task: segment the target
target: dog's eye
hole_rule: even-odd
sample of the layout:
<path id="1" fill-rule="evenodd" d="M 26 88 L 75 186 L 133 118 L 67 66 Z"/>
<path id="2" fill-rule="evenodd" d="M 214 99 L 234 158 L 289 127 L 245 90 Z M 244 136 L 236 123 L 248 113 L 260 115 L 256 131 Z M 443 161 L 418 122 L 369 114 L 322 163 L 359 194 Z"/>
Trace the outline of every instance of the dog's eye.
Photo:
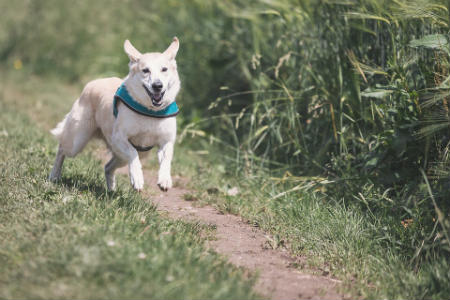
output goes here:
<path id="1" fill-rule="evenodd" d="M 145 68 L 141 71 L 145 73 L 150 73 L 150 70 L 147 68 Z"/>
<path id="2" fill-rule="evenodd" d="M 167 70 L 167 67 L 163 67 L 161 71 L 164 72 L 168 71 Z"/>

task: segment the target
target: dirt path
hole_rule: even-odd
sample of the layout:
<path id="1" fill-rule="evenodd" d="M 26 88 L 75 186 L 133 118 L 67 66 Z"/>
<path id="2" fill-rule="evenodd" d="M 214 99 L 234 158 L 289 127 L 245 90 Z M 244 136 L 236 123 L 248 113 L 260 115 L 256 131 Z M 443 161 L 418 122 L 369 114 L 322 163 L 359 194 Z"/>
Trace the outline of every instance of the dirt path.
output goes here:
<path id="1" fill-rule="evenodd" d="M 294 266 L 301 262 L 301 258 L 292 258 L 285 249 L 273 249 L 267 247 L 268 235 L 261 230 L 252 226 L 245 222 L 239 217 L 234 215 L 224 214 L 209 206 L 199 207 L 194 207 L 191 201 L 186 201 L 183 196 L 188 190 L 178 187 L 173 188 L 167 192 L 161 192 L 156 186 L 156 175 L 153 171 L 144 170 L 146 185 L 144 196 L 148 196 L 158 207 L 159 211 L 167 213 L 171 218 L 182 218 L 199 221 L 205 224 L 216 226 L 216 240 L 210 241 L 209 246 L 219 253 L 229 258 L 230 262 L 237 266 L 243 267 L 259 274 L 255 291 L 272 299 L 344 299 L 336 290 L 339 281 L 323 276 L 314 276 L 302 271 Z M 118 172 L 127 174 L 127 169 L 122 167 Z"/>

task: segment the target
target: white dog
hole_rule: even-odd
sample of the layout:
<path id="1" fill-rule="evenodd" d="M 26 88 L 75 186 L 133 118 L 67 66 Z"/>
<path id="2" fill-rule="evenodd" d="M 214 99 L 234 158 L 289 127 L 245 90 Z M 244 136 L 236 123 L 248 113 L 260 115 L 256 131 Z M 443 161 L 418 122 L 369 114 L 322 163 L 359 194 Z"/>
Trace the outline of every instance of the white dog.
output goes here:
<path id="1" fill-rule="evenodd" d="M 180 87 L 180 83 L 175 58 L 180 45 L 176 36 L 169 47 L 162 53 L 149 53 L 141 54 L 127 39 L 124 44 L 124 49 L 130 60 L 128 76 L 124 80 L 115 77 L 95 80 L 88 83 L 68 114 L 51 132 L 59 141 L 59 146 L 54 166 L 48 179 L 52 181 L 60 180 L 62 166 L 65 156 L 72 157 L 78 154 L 92 137 L 99 137 L 103 139 L 113 154 L 111 159 L 105 166 L 105 175 L 108 190 L 115 190 L 115 178 L 114 171 L 128 163 L 130 180 L 134 189 L 140 192 L 143 188 L 144 180 L 140 158 L 144 157 L 153 146 L 158 146 L 158 158 L 160 166 L 158 176 L 158 186 L 165 191 L 172 187 L 171 170 L 171 162 L 173 155 L 176 132 L 176 115 L 178 111 L 175 99 Z"/>

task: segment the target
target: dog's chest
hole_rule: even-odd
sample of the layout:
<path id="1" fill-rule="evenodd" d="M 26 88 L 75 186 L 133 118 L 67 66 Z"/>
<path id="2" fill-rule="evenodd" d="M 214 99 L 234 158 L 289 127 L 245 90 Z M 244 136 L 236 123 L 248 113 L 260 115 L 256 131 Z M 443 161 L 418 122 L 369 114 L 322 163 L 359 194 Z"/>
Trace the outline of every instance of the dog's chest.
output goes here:
<path id="1" fill-rule="evenodd" d="M 159 118 L 153 118 L 145 117 L 135 121 L 134 128 L 129 136 L 129 141 L 135 145 L 143 147 L 156 146 L 162 146 L 168 142 L 174 142 L 176 134 L 176 121 L 175 117 L 158 119 Z"/>

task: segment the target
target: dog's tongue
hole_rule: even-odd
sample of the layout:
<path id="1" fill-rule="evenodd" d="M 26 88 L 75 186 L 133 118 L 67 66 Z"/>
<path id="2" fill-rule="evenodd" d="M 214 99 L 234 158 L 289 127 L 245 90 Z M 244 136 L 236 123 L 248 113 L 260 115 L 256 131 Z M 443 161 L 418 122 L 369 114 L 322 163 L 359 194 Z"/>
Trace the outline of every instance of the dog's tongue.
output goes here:
<path id="1" fill-rule="evenodd" d="M 153 94 L 153 96 L 154 100 L 159 101 L 161 100 L 162 96 L 162 94 L 160 93 L 156 94 Z"/>

